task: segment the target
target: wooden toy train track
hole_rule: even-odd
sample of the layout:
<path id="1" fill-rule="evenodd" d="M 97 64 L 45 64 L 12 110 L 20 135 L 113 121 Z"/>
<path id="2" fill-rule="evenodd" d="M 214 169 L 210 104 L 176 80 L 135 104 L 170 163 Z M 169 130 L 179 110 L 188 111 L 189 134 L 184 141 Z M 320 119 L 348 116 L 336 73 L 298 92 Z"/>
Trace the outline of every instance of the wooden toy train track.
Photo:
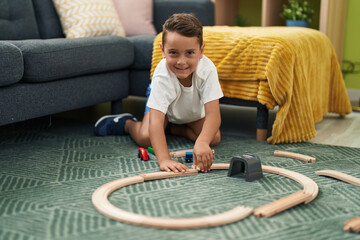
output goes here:
<path id="1" fill-rule="evenodd" d="M 126 223 L 148 227 L 168 229 L 190 229 L 211 227 L 223 225 L 235 222 L 245 218 L 250 215 L 253 211 L 252 207 L 239 206 L 229 211 L 219 214 L 208 216 L 192 218 L 163 218 L 146 216 L 129 212 L 118 208 L 111 204 L 108 198 L 112 192 L 126 186 L 147 181 L 175 177 L 185 176 L 197 174 L 199 170 L 192 169 L 184 173 L 162 172 L 155 172 L 116 180 L 103 185 L 96 190 L 92 196 L 92 203 L 97 210 L 104 215 L 112 219 Z M 303 190 L 299 191 L 258 208 L 254 210 L 254 217 L 269 217 L 301 203 L 308 203 L 315 199 L 318 193 L 318 186 L 313 180 L 299 173 L 281 168 L 263 165 L 261 169 L 265 172 L 281 175 L 296 181 L 303 186 Z M 222 169 L 229 169 L 229 164 L 213 164 L 211 170 Z"/>
<path id="2" fill-rule="evenodd" d="M 332 170 L 323 170 L 315 172 L 317 176 L 325 176 L 333 178 L 352 184 L 356 186 L 360 186 L 360 178 L 358 178 L 338 171 Z M 345 222 L 344 225 L 344 231 L 349 232 L 353 232 L 360 233 L 360 217 L 356 217 Z"/>
<path id="3" fill-rule="evenodd" d="M 332 170 L 322 170 L 320 171 L 315 171 L 316 175 L 321 176 L 325 176 L 330 177 L 341 180 L 342 181 L 352 184 L 356 186 L 360 186 L 360 179 L 344 173 L 338 171 Z"/>
<path id="4" fill-rule="evenodd" d="M 360 217 L 356 217 L 356 218 L 351 219 L 345 222 L 344 225 L 344 231 L 349 232 L 353 232 L 360 233 Z"/>
<path id="5" fill-rule="evenodd" d="M 316 163 L 316 158 L 310 156 L 297 153 L 290 152 L 286 151 L 275 150 L 274 152 L 274 156 L 284 157 L 297 159 L 305 162 L 312 163 Z"/>

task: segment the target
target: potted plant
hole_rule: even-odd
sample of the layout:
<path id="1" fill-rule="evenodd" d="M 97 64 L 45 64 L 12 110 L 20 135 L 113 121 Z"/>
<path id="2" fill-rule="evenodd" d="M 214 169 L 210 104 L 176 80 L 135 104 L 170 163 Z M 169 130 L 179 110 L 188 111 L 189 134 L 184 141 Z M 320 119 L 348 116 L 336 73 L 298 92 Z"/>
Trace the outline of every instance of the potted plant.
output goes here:
<path id="1" fill-rule="evenodd" d="M 295 26 L 308 27 L 309 23 L 312 21 L 312 17 L 314 13 L 314 11 L 308 2 L 309 1 L 297 0 L 289 0 L 288 5 L 284 5 L 283 7 L 283 11 L 280 16 L 285 19 L 286 19 L 286 25 L 289 26 Z"/>

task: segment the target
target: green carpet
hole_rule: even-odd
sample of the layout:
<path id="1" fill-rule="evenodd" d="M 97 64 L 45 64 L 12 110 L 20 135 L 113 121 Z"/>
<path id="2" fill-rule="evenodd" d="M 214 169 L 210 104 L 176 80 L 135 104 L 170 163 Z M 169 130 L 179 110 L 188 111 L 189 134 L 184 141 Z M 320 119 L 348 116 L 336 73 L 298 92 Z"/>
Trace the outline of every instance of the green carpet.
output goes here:
<path id="1" fill-rule="evenodd" d="M 151 155 L 151 160 L 146 162 L 137 159 L 137 146 L 128 136 L 116 137 L 93 137 L 92 123 L 76 122 L 54 118 L 50 126 L 47 118 L 0 128 L 0 239 L 156 239 L 160 240 L 177 239 L 315 239 L 360 239 L 360 234 L 347 233 L 342 230 L 345 221 L 360 215 L 360 187 L 330 178 L 315 175 L 314 171 L 328 169 L 338 170 L 360 178 L 360 149 L 307 143 L 282 145 L 271 145 L 246 137 L 224 135 L 221 144 L 215 148 L 215 163 L 229 163 L 232 157 L 249 152 L 259 156 L 263 164 L 284 168 L 301 173 L 313 179 L 319 186 L 319 195 L 314 201 L 306 205 L 301 205 L 269 218 L 256 218 L 252 215 L 239 222 L 219 227 L 194 230 L 161 230 L 130 225 L 111 220 L 97 212 L 91 204 L 91 195 L 96 188 L 112 180 L 159 170 L 155 157 Z M 150 216 L 163 217 L 192 217 L 210 215 L 227 211 L 239 205 L 249 206 L 255 208 L 302 189 L 301 185 L 290 179 L 265 172 L 262 179 L 252 182 L 247 182 L 243 179 L 227 178 L 227 170 L 217 170 L 206 174 L 152 181 L 129 186 L 114 192 L 110 198 L 111 202 L 125 210 Z M 313 164 L 287 158 L 273 157 L 273 151 L 278 149 L 311 155 L 317 157 L 317 163 Z M 169 150 L 178 150 L 192 147 L 192 143 L 182 138 L 168 136 Z"/>

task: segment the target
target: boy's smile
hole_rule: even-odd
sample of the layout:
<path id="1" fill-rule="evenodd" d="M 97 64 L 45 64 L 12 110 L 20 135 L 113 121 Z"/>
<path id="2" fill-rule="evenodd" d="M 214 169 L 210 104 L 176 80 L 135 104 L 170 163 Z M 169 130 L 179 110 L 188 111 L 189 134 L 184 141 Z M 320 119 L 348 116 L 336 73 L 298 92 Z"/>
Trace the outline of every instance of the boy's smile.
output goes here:
<path id="1" fill-rule="evenodd" d="M 191 85 L 192 73 L 195 71 L 199 61 L 203 55 L 204 45 L 200 47 L 199 41 L 197 37 L 187 37 L 175 32 L 168 32 L 165 41 L 164 46 L 161 45 L 162 53 L 167 62 L 167 66 L 177 77 L 182 85 L 186 87 L 190 87 Z"/>

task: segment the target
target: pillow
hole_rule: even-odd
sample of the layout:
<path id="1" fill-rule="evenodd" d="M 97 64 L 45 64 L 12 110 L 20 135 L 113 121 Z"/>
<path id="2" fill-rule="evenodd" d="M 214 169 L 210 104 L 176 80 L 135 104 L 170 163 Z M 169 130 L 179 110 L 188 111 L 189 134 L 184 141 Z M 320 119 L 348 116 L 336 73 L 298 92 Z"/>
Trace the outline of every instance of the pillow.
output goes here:
<path id="1" fill-rule="evenodd" d="M 53 0 L 53 2 L 59 15 L 61 24 L 66 38 L 71 38 L 90 37 L 108 35 L 114 35 L 125 36 L 125 33 L 121 23 L 118 17 L 112 0 Z"/>
<path id="2" fill-rule="evenodd" d="M 142 35 L 155 35 L 157 33 L 153 24 L 153 0 L 114 0 L 115 7 L 120 20 L 123 25 L 125 32 L 127 36 Z"/>

